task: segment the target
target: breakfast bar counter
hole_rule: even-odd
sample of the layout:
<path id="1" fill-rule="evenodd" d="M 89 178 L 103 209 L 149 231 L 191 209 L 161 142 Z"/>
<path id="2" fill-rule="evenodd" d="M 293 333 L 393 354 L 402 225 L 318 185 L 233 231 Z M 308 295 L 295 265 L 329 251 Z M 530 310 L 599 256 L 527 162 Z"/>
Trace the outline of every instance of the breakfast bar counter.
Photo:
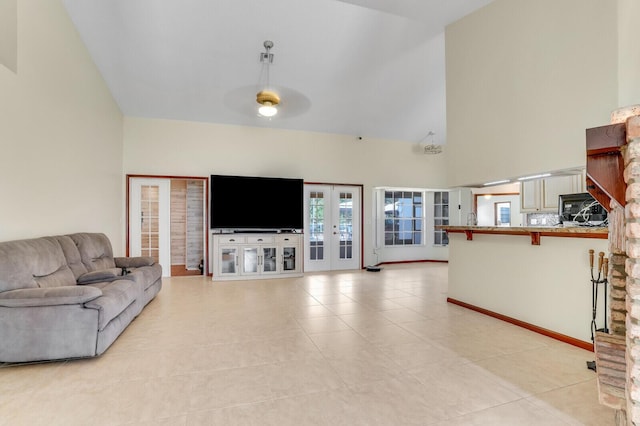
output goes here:
<path id="1" fill-rule="evenodd" d="M 466 235 L 467 240 L 473 240 L 473 234 L 480 234 L 509 235 L 530 235 L 532 245 L 540 245 L 540 237 L 544 236 L 557 237 L 584 238 L 608 239 L 608 228 L 604 227 L 588 227 L 584 226 L 570 227 L 564 227 L 560 226 L 552 227 L 519 227 L 463 226 L 443 226 L 438 228 L 446 230 L 449 234 L 454 233 L 462 233 Z"/>
<path id="2" fill-rule="evenodd" d="M 608 253 L 608 228 L 596 227 L 501 227 L 466 226 L 443 226 L 449 236 L 449 274 L 448 301 L 510 322 L 586 349 L 591 349 L 592 289 L 590 277 L 589 250 Z M 604 296 L 600 295 L 596 324 L 602 325 L 604 320 Z"/>

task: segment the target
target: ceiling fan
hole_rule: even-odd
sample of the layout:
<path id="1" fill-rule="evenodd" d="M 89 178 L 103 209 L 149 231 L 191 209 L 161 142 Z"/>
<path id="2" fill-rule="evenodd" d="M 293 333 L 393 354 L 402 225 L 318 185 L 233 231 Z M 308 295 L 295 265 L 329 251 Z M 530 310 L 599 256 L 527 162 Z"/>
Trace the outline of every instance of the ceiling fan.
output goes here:
<path id="1" fill-rule="evenodd" d="M 280 98 L 276 92 L 270 88 L 270 66 L 273 61 L 273 55 L 270 51 L 274 44 L 271 40 L 266 40 L 263 44 L 266 51 L 260 54 L 260 61 L 262 62 L 266 77 L 266 84 L 264 89 L 257 93 L 256 98 L 257 103 L 260 105 L 258 109 L 258 114 L 267 118 L 275 116 L 278 112 L 277 106 L 280 102 Z"/>
<path id="2" fill-rule="evenodd" d="M 260 61 L 262 65 L 262 81 L 255 85 L 242 86 L 227 93 L 224 97 L 224 102 L 227 107 L 246 116 L 270 120 L 291 118 L 307 112 L 311 106 L 310 100 L 300 92 L 282 85 L 272 85 L 270 81 L 270 66 L 273 62 L 274 56 L 271 50 L 275 44 L 267 39 L 263 44 L 265 51 L 260 53 Z"/>

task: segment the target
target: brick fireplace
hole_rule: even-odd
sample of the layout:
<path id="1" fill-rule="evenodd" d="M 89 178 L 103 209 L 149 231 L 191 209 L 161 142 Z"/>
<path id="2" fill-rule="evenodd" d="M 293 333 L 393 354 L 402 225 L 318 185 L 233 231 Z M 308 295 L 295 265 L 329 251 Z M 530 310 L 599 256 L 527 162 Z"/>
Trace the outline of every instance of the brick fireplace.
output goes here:
<path id="1" fill-rule="evenodd" d="M 623 152 L 625 163 L 624 179 L 627 184 L 625 214 L 625 221 L 626 267 L 626 317 L 625 321 L 626 337 L 626 370 L 627 420 L 629 424 L 640 424 L 640 105 L 633 108 L 633 115 L 626 119 L 626 132 L 627 144 Z"/>
<path id="2" fill-rule="evenodd" d="M 598 362 L 602 363 L 602 369 L 598 367 L 600 402 L 617 409 L 616 425 L 640 425 L 640 104 L 614 111 L 611 116 L 611 125 L 596 129 L 590 134 L 587 130 L 587 184 L 589 191 L 602 204 L 607 201 L 609 206 L 609 276 L 610 290 L 607 316 L 611 334 L 621 337 L 618 350 L 621 355 L 621 377 L 619 385 L 621 390 L 617 397 L 602 394 L 607 392 L 600 371 L 608 368 L 606 356 Z M 598 342 L 596 338 L 596 353 L 598 358 Z M 594 146 L 595 135 L 599 139 Z"/>

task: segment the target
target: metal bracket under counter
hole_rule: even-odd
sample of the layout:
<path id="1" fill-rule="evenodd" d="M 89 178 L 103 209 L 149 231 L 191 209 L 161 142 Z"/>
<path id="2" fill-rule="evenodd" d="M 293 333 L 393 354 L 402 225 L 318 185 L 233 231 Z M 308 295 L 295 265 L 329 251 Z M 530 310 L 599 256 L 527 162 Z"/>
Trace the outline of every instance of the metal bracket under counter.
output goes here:
<path id="1" fill-rule="evenodd" d="M 513 227 L 488 227 L 466 226 L 442 226 L 437 228 L 445 230 L 448 233 L 465 233 L 467 241 L 473 241 L 473 234 L 480 234 L 507 235 L 530 235 L 532 245 L 541 245 L 541 236 L 552 237 L 589 238 L 604 239 L 608 239 L 608 228 L 602 228 L 579 227 L 571 228 L 557 228 Z"/>

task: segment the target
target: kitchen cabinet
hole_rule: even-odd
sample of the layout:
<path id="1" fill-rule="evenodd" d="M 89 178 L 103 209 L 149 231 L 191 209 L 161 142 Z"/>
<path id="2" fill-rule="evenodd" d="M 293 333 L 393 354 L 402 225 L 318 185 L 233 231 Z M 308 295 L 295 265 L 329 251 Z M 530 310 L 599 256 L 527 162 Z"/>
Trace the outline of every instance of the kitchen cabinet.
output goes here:
<path id="1" fill-rule="evenodd" d="M 522 213 L 557 213 L 558 209 L 558 195 L 585 192 L 584 175 L 580 174 L 578 175 L 558 176 L 525 181 L 521 182 L 520 196 Z"/>
<path id="2" fill-rule="evenodd" d="M 522 213 L 539 212 L 541 207 L 541 198 L 540 193 L 541 189 L 541 185 L 539 180 L 530 180 L 521 182 L 520 194 L 521 206 L 520 210 Z"/>
<path id="3" fill-rule="evenodd" d="M 242 245 L 240 249 L 241 255 L 240 270 L 240 274 L 244 276 L 257 275 L 272 275 L 278 273 L 277 262 L 277 248 L 272 237 L 266 237 L 264 238 L 247 238 L 247 245 Z"/>
<path id="4" fill-rule="evenodd" d="M 213 280 L 233 280 L 271 278 L 302 275 L 301 234 L 217 234 L 213 233 L 211 239 L 213 243 L 212 252 Z"/>
<path id="5" fill-rule="evenodd" d="M 562 176 L 542 179 L 542 188 L 541 192 L 542 210 L 557 212 L 558 208 L 559 195 L 564 194 L 569 194 L 585 192 L 582 175 L 571 175 L 569 176 Z"/>

